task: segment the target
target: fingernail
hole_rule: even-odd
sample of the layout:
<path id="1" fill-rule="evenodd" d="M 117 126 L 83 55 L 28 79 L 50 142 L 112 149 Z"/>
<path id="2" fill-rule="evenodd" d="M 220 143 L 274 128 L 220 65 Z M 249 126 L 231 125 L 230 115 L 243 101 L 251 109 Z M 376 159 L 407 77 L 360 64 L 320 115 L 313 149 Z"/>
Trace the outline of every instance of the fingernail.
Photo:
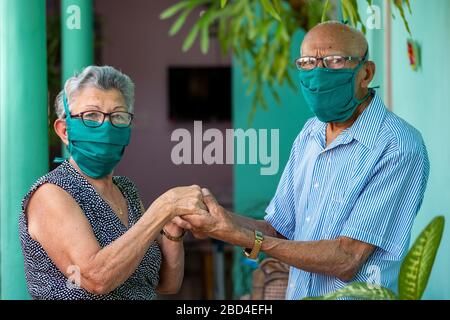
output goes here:
<path id="1" fill-rule="evenodd" d="M 205 188 L 202 188 L 202 192 L 203 196 L 209 196 L 211 194 L 209 190 Z"/>

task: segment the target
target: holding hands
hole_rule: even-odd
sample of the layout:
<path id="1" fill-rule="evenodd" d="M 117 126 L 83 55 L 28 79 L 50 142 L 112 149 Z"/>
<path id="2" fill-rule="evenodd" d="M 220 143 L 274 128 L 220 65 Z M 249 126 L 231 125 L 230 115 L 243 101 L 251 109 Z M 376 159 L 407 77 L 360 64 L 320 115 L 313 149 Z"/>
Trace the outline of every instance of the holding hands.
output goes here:
<path id="1" fill-rule="evenodd" d="M 201 238 L 211 237 L 217 238 L 225 232 L 230 232 L 233 228 L 233 223 L 230 214 L 221 206 L 217 202 L 213 195 L 205 188 L 202 189 L 197 185 L 182 187 L 176 187 L 169 190 L 158 198 L 152 205 L 159 211 L 163 213 L 166 222 L 163 230 L 172 237 L 177 238 L 183 235 L 185 230 L 190 230 L 196 238 Z"/>
<path id="2" fill-rule="evenodd" d="M 221 206 L 218 203 L 212 194 L 205 188 L 201 189 L 202 197 L 201 210 L 193 210 L 189 213 L 178 216 L 173 219 L 171 222 L 181 229 L 190 230 L 196 238 L 207 238 L 205 237 L 221 238 L 221 235 L 225 233 L 230 232 L 234 229 L 233 222 L 229 213 Z"/>

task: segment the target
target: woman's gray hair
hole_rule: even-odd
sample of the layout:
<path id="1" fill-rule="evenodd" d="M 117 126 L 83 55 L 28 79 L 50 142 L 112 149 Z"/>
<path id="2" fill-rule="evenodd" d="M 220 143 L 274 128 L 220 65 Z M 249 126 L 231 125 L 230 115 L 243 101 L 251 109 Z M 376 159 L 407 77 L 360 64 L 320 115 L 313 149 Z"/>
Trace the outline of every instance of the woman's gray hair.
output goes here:
<path id="1" fill-rule="evenodd" d="M 110 66 L 88 66 L 80 73 L 70 78 L 65 82 L 64 89 L 60 92 L 56 98 L 55 105 L 55 110 L 56 114 L 59 119 L 65 118 L 65 114 L 63 100 L 63 90 L 65 91 L 68 101 L 73 102 L 79 92 L 85 88 L 89 87 L 93 87 L 104 90 L 117 89 L 123 96 L 129 113 L 133 113 L 134 105 L 134 84 L 128 76 Z"/>

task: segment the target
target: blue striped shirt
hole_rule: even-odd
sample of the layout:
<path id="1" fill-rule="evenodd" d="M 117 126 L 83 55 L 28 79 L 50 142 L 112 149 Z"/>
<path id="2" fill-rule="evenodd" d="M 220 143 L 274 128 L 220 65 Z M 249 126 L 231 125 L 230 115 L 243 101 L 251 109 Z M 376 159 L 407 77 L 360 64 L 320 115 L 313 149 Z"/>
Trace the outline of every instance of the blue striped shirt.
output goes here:
<path id="1" fill-rule="evenodd" d="M 420 133 L 405 121 L 386 109 L 380 97 L 376 93 L 371 102 L 351 127 L 343 131 L 330 145 L 326 147 L 326 124 L 315 118 L 309 119 L 293 144 L 290 156 L 274 196 L 266 211 L 265 219 L 281 234 L 290 240 L 301 241 L 312 241 L 334 239 L 342 236 L 373 244 L 377 248 L 363 265 L 352 281 L 358 281 L 378 284 L 397 292 L 398 275 L 401 262 L 408 250 L 412 225 L 415 217 L 422 203 L 429 172 L 429 162 L 427 152 Z M 323 295 L 341 288 L 348 284 L 335 277 L 306 271 L 291 267 L 286 295 L 286 299 L 297 299 Z"/>

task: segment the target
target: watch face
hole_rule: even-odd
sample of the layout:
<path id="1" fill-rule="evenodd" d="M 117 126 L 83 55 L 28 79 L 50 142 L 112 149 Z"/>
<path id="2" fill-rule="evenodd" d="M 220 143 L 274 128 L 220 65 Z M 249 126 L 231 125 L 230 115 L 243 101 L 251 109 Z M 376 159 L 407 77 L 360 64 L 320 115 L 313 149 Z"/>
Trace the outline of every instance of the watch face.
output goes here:
<path id="1" fill-rule="evenodd" d="M 256 240 L 261 241 L 263 240 L 263 236 L 262 232 L 258 231 L 255 231 L 255 236 Z"/>

